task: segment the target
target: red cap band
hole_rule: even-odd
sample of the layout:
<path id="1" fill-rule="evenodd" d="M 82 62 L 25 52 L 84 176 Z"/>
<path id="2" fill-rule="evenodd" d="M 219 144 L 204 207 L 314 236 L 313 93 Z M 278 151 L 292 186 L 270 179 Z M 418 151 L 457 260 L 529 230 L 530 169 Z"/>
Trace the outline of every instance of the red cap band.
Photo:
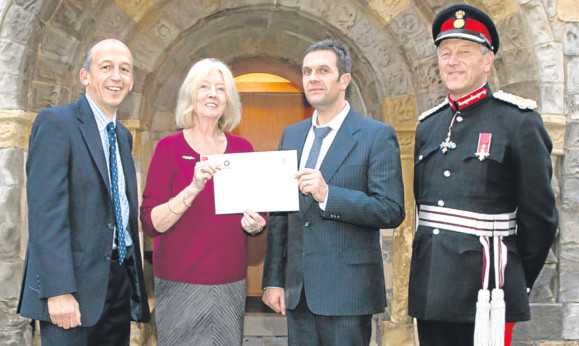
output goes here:
<path id="1" fill-rule="evenodd" d="M 464 30 L 477 32 L 483 34 L 491 44 L 493 44 L 492 40 L 488 31 L 485 25 L 478 21 L 472 19 L 464 19 L 466 23 L 461 29 Z M 454 23 L 457 18 L 451 18 L 442 25 L 440 33 L 451 30 L 455 30 Z"/>

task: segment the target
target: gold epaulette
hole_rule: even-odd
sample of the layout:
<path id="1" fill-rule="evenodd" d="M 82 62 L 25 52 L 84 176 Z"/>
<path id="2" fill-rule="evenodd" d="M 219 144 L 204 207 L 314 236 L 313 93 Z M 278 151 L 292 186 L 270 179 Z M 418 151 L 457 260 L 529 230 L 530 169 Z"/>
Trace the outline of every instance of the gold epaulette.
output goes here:
<path id="1" fill-rule="evenodd" d="M 432 115 L 449 103 L 447 98 L 445 98 L 443 102 L 436 106 L 422 113 L 418 118 L 419 121 L 421 122 L 428 118 L 428 117 Z"/>
<path id="2" fill-rule="evenodd" d="M 537 104 L 536 101 L 530 99 L 526 99 L 500 90 L 495 93 L 493 93 L 493 97 L 500 100 L 514 105 L 523 110 L 528 109 L 533 110 L 537 108 Z"/>

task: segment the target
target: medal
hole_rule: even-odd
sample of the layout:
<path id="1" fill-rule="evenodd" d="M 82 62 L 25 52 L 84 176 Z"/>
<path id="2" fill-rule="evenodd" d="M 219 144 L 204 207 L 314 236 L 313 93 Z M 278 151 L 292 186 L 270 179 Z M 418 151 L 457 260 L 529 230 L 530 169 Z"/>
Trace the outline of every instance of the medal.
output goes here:
<path id="1" fill-rule="evenodd" d="M 451 142 L 452 127 L 457 116 L 461 112 L 456 112 L 453 117 L 451 121 L 450 125 L 448 129 L 447 136 L 441 143 L 439 146 L 441 150 L 442 154 L 446 154 L 450 149 L 455 149 L 457 144 L 452 141 Z"/>
<path id="2" fill-rule="evenodd" d="M 441 152 L 444 154 L 450 149 L 454 149 L 456 148 L 456 144 L 450 140 L 450 130 L 448 134 L 448 135 L 445 139 L 440 145 Z"/>
<path id="3" fill-rule="evenodd" d="M 491 133 L 479 133 L 479 138 L 478 142 L 477 151 L 474 155 L 480 160 L 478 161 L 482 161 L 487 158 L 490 154 L 490 150 L 492 135 Z"/>

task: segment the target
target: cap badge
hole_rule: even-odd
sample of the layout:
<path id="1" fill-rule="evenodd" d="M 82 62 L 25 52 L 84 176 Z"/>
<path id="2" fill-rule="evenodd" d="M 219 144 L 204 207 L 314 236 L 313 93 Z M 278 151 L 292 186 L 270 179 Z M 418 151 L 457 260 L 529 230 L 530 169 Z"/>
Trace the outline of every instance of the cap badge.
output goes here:
<path id="1" fill-rule="evenodd" d="M 456 18 L 453 24 L 454 28 L 456 29 L 460 29 L 464 28 L 466 23 L 465 22 L 464 18 L 465 12 L 461 10 L 460 10 L 455 13 L 455 18 Z"/>

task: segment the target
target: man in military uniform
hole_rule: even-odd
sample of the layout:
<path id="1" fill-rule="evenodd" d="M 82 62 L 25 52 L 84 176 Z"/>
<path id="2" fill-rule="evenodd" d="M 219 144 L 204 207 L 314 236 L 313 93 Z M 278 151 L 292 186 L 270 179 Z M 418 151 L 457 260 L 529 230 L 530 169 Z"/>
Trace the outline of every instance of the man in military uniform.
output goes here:
<path id="1" fill-rule="evenodd" d="M 421 115 L 416 133 L 414 193 L 419 215 L 418 226 L 413 245 L 409 292 L 409 314 L 416 318 L 421 346 L 438 345 L 505 345 L 505 323 L 530 320 L 528 294 L 543 265 L 555 235 L 558 219 L 551 183 L 552 169 L 550 156 L 552 145 L 534 101 L 522 99 L 500 91 L 493 93 L 487 82 L 499 45 L 499 37 L 494 24 L 488 15 L 473 6 L 461 4 L 452 6 L 440 12 L 433 23 L 433 37 L 438 48 L 438 60 L 441 77 L 449 92 L 443 103 Z"/>

